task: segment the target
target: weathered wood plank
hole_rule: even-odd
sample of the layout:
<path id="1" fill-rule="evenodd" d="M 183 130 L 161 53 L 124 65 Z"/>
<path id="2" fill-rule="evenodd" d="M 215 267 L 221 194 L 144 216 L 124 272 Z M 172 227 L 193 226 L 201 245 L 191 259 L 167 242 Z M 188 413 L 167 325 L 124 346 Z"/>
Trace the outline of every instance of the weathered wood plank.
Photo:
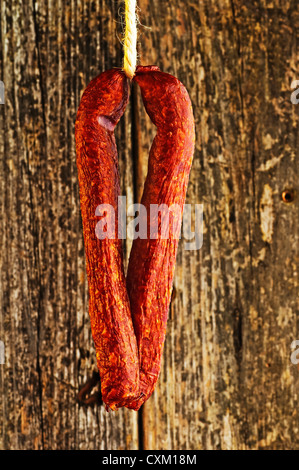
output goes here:
<path id="1" fill-rule="evenodd" d="M 148 29 L 140 25 L 139 52 L 141 64 L 158 64 L 162 70 L 177 76 L 186 86 L 193 102 L 197 134 L 196 149 L 188 190 L 187 203 L 204 203 L 204 236 L 202 249 L 187 252 L 181 240 L 174 284 L 176 294 L 172 302 L 161 374 L 156 391 L 141 411 L 143 444 L 146 449 L 215 449 L 298 448 L 298 368 L 290 362 L 290 345 L 298 333 L 298 106 L 292 105 L 290 85 L 297 72 L 299 11 L 296 2 L 275 0 L 271 2 L 239 0 L 168 1 L 140 0 L 140 20 Z M 137 413 L 126 410 L 107 414 L 102 407 L 86 408 L 76 403 L 77 392 L 96 368 L 88 314 L 88 301 L 74 143 L 74 122 L 81 93 L 91 78 L 101 71 L 121 64 L 119 2 L 69 0 L 62 2 L 2 0 L 0 27 L 0 78 L 6 85 L 6 104 L 0 106 L 0 182 L 1 186 L 0 291 L 0 340 L 5 341 L 6 363 L 0 367 L 0 447 L 6 449 L 135 449 L 139 446 Z M 148 151 L 155 131 L 143 109 L 139 94 L 137 90 L 117 130 L 122 188 L 129 204 L 140 197 L 146 170 Z M 295 188 L 297 196 L 292 204 L 282 203 L 281 192 L 286 188 Z M 124 253 L 128 257 L 131 242 L 127 239 Z"/>
<path id="2" fill-rule="evenodd" d="M 74 124 L 80 97 L 88 82 L 98 73 L 114 66 L 121 66 L 122 55 L 121 46 L 117 36 L 121 31 L 117 2 L 50 2 L 2 2 L 1 17 L 1 70 L 6 89 L 6 105 L 1 107 L 1 178 L 2 192 L 1 285 L 2 301 L 1 334 L 6 346 L 6 364 L 1 367 L 0 415 L 1 425 L 1 448 L 86 449 L 133 449 L 138 447 L 137 414 L 126 410 L 108 414 L 103 407 L 87 409 L 78 405 L 76 398 L 80 388 L 96 368 L 95 353 L 91 336 L 88 312 L 88 301 L 75 153 Z M 130 108 L 116 133 L 120 150 L 120 164 L 123 188 L 129 203 L 133 203 Z"/>
<path id="3" fill-rule="evenodd" d="M 173 317 L 169 322 L 161 375 L 156 392 L 143 409 L 144 445 L 146 449 L 197 449 L 298 448 L 298 397 L 297 392 L 298 370 L 290 361 L 290 345 L 298 330 L 298 200 L 291 205 L 283 205 L 280 195 L 284 187 L 298 188 L 298 108 L 290 102 L 290 83 L 296 78 L 298 49 L 298 6 L 293 2 L 274 1 L 267 7 L 263 1 L 176 1 L 159 3 L 145 0 L 140 2 L 142 23 L 149 28 L 140 37 L 140 56 L 143 64 L 155 63 L 163 70 L 177 75 L 188 88 L 194 107 L 197 137 L 195 157 L 190 179 L 187 202 L 204 203 L 204 241 L 200 252 L 185 252 L 181 242 L 175 277 L 176 297 L 172 305 Z M 142 137 L 150 146 L 146 122 Z"/>

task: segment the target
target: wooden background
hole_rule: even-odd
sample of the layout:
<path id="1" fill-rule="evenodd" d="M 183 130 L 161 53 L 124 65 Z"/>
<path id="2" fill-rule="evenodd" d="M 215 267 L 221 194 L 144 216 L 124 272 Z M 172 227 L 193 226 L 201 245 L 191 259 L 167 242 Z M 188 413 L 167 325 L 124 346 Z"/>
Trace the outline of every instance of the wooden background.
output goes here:
<path id="1" fill-rule="evenodd" d="M 90 80 L 102 71 L 122 64 L 122 35 L 123 3 L 116 0 L 0 0 L 0 78 L 5 84 L 5 105 L 0 105 L 0 182 L 1 186 L 0 287 L 0 339 L 5 345 L 5 364 L 0 366 L 0 447 L 7 449 L 299 449 L 298 389 L 299 369 L 290 362 L 292 340 L 299 339 L 298 325 L 298 244 L 299 106 L 291 103 L 291 81 L 298 79 L 299 9 L 297 0 L 139 0 L 139 57 L 141 65 L 154 64 L 179 78 L 188 89 L 194 108 L 197 140 L 186 202 L 204 204 L 204 233 L 202 249 L 186 252 L 180 242 L 174 285 L 176 294 L 171 306 L 161 374 L 156 391 L 139 413 L 123 409 L 109 415 L 102 406 L 86 407 L 77 402 L 78 391 L 97 368 L 88 315 L 88 300 L 75 154 L 74 123 L 81 94 Z M 133 89 L 129 106 L 117 130 L 122 187 L 130 204 L 139 197 L 146 169 L 148 151 L 155 131 L 144 112 L 138 90 Z M 280 195 L 285 188 L 296 191 L 293 203 L 284 203 Z M 126 257 L 131 248 L 127 240 Z"/>

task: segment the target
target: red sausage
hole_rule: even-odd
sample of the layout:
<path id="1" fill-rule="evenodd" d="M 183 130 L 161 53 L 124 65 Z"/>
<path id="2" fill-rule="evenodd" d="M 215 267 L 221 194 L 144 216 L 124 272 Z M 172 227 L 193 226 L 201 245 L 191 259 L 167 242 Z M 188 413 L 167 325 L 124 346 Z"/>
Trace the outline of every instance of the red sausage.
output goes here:
<path id="1" fill-rule="evenodd" d="M 150 239 L 150 205 L 155 204 L 165 204 L 169 207 L 173 204 L 177 205 L 182 213 L 193 155 L 195 135 L 193 114 L 190 98 L 185 88 L 179 80 L 153 66 L 137 67 L 134 79 L 140 87 L 145 108 L 152 121 L 157 127 L 157 133 L 150 151 L 147 176 L 141 203 L 147 208 L 147 214 L 148 238 L 134 240 L 130 257 L 127 278 L 127 282 L 134 328 L 137 339 L 140 369 L 140 385 L 139 392 L 143 397 L 133 401 L 127 406 L 137 410 L 152 394 L 159 375 L 169 306 L 171 295 L 178 241 L 178 234 L 170 227 L 168 239 L 162 239 L 161 220 L 157 234 L 158 239 Z M 176 220 L 180 223 L 181 215 Z"/>
<path id="2" fill-rule="evenodd" d="M 116 68 L 102 73 L 90 82 L 82 97 L 77 116 L 75 129 L 78 173 L 80 192 L 81 209 L 89 289 L 89 310 L 92 332 L 96 350 L 97 362 L 101 379 L 101 390 L 104 403 L 113 410 L 126 405 L 139 395 L 139 368 L 137 346 L 132 321 L 122 261 L 122 245 L 117 236 L 118 230 L 117 222 L 118 218 L 117 202 L 120 191 L 117 150 L 113 131 L 124 111 L 129 99 L 129 83 L 123 72 Z M 95 215 L 96 209 L 101 204 L 109 204 L 115 209 L 115 238 L 99 240 L 96 236 L 95 229 L 100 217 Z"/>

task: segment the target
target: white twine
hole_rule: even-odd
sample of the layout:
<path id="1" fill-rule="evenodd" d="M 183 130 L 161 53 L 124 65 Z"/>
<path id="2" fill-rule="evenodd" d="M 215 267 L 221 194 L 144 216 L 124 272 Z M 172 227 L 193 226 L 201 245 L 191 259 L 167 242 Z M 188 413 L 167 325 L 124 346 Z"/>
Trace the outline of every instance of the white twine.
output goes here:
<path id="1" fill-rule="evenodd" d="M 136 0 L 125 0 L 125 28 L 124 51 L 124 62 L 123 69 L 126 76 L 132 79 L 135 73 L 137 58 L 137 32 L 136 9 Z"/>

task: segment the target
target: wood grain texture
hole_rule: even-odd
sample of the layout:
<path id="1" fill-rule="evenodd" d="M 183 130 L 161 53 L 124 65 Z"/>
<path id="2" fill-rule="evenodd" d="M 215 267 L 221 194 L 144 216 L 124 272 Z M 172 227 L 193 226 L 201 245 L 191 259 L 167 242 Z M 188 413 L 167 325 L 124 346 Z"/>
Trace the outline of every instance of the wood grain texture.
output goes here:
<path id="1" fill-rule="evenodd" d="M 96 368 L 96 358 L 90 328 L 88 313 L 88 299 L 76 165 L 74 133 L 74 123 L 81 94 L 90 80 L 100 72 L 121 63 L 122 57 L 121 45 L 117 39 L 118 25 L 118 6 L 116 2 L 30 2 L 1 2 L 1 70 L 6 89 L 6 105 L 1 107 L 1 201 L 2 205 L 1 270 L 1 297 L 2 301 L 1 332 L 6 348 L 6 364 L 1 367 L 0 417 L 1 423 L 1 447 L 21 449 L 136 449 L 138 444 L 137 415 L 127 410 L 108 414 L 103 407 L 85 408 L 78 404 L 76 398 L 80 388 Z M 122 185 L 132 203 L 131 121 L 129 110 L 117 129 Z"/>
<path id="2" fill-rule="evenodd" d="M 204 204 L 204 232 L 202 249 L 187 252 L 180 241 L 174 285 L 176 294 L 171 305 L 161 373 L 157 388 L 139 414 L 125 409 L 108 415 L 102 406 L 87 408 L 76 403 L 78 391 L 97 367 L 88 314 L 88 300 L 75 154 L 74 123 L 81 94 L 90 80 L 100 72 L 121 64 L 122 60 L 120 2 L 102 0 L 54 2 L 28 0 L 0 1 L 0 79 L 5 83 L 5 105 L 0 105 L 0 182 L 1 186 L 0 289 L 0 338 L 5 344 L 5 365 L 0 365 L 0 447 L 4 449 L 136 449 L 141 445 L 146 449 L 298 449 L 298 367 L 290 362 L 292 340 L 298 339 L 298 236 L 298 138 L 299 106 L 291 103 L 291 82 L 298 78 L 298 44 L 299 10 L 297 2 L 290 0 L 203 0 L 199 2 L 191 0 L 140 0 L 139 55 L 141 65 L 154 64 L 179 78 L 188 90 L 193 104 L 196 126 L 196 147 L 186 202 Z M 146 171 L 148 153 L 155 131 L 144 111 L 137 88 L 117 129 L 122 189 L 129 204 L 140 198 Z M 281 192 L 286 188 L 295 188 L 297 196 L 292 204 L 282 203 Z M 126 259 L 131 245 L 128 239 L 125 245 Z"/>
<path id="3" fill-rule="evenodd" d="M 287 206 L 281 201 L 280 194 L 285 187 L 298 188 L 298 108 L 290 102 L 290 83 L 296 78 L 298 49 L 298 4 L 286 2 L 239 1 L 163 2 L 163 7 L 158 1 L 141 1 L 141 23 L 152 29 L 140 35 L 140 51 L 142 64 L 155 63 L 164 71 L 174 73 L 186 86 L 193 102 L 197 132 L 196 151 L 189 185 L 187 202 L 204 204 L 204 237 L 202 250 L 185 252 L 181 242 L 175 277 L 176 297 L 173 301 L 163 360 L 162 372 L 156 391 L 143 410 L 144 445 L 147 449 L 216 449 L 298 448 L 298 368 L 290 362 L 290 346 L 298 331 L 298 200 Z M 147 133 L 148 122 L 143 118 L 143 140 Z M 145 159 L 147 151 L 143 143 L 140 159 Z"/>

